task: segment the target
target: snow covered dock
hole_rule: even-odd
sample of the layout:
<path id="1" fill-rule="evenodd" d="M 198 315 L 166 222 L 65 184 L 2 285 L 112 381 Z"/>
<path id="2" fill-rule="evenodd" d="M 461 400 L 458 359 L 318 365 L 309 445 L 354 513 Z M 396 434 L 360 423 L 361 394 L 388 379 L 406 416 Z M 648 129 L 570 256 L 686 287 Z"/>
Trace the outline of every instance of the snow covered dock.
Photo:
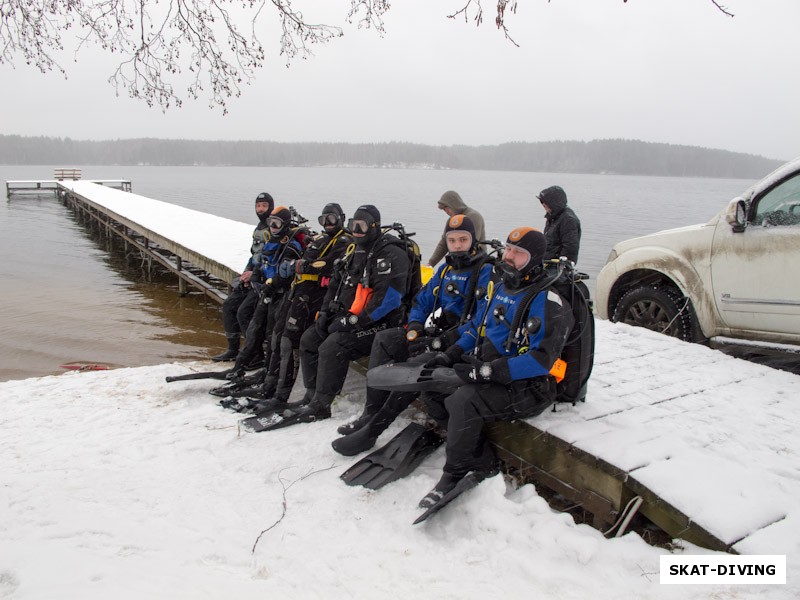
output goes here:
<path id="1" fill-rule="evenodd" d="M 253 225 L 243 223 L 182 207 L 87 181 L 59 181 L 59 197 L 82 216 L 104 228 L 108 235 L 116 235 L 135 247 L 145 256 L 160 263 L 179 277 L 181 292 L 185 291 L 184 284 L 193 285 L 218 302 L 222 302 L 228 293 L 225 287 L 241 270 L 248 261 Z"/>
<path id="2" fill-rule="evenodd" d="M 600 525 L 641 500 L 640 511 L 671 534 L 712 549 L 761 554 L 792 553 L 800 544 L 800 519 L 796 500 L 800 495 L 800 441 L 797 436 L 800 414 L 792 402 L 798 376 L 735 359 L 705 347 L 687 344 L 643 330 L 599 322 L 595 369 L 586 404 L 560 407 L 526 423 L 502 424 L 491 428 L 501 456 L 524 471 L 600 516 Z M 127 226 L 191 256 L 196 260 L 234 272 L 246 262 L 252 226 L 81 181 L 61 184 L 76 198 Z M 143 390 L 130 389 L 130 401 L 154 394 L 165 402 L 185 401 L 213 405 L 213 398 L 204 394 L 208 383 L 164 387 L 153 382 Z M 318 425 L 329 428 L 328 441 L 336 436 L 334 426 Z"/>

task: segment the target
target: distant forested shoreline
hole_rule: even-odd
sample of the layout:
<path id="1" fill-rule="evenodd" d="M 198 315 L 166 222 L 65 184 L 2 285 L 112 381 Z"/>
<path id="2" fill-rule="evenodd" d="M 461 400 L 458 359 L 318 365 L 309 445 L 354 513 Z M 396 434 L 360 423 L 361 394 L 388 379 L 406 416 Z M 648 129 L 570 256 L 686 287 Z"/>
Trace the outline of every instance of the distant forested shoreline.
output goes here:
<path id="1" fill-rule="evenodd" d="M 0 165 L 55 165 L 70 166 L 93 165 L 208 166 L 279 166 L 283 167 L 356 166 L 384 168 L 415 168 L 517 171 L 736 178 L 759 178 L 780 165 L 781 161 L 754 155 L 715 149 L 620 139 L 581 141 L 513 142 L 490 146 L 435 146 L 398 142 L 376 143 L 284 143 L 265 141 L 211 141 L 144 138 L 92 141 L 67 138 L 0 135 Z"/>

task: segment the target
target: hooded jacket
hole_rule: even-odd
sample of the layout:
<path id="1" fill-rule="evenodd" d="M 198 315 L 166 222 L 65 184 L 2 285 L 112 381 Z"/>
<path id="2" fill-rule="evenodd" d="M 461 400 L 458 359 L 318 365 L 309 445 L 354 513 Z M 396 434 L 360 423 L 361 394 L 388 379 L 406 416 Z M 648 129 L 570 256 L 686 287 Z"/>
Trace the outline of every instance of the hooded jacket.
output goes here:
<path id="1" fill-rule="evenodd" d="M 546 216 L 546 223 L 543 231 L 547 244 L 544 259 L 559 258 L 563 256 L 575 264 L 578 258 L 581 234 L 581 224 L 573 210 L 567 206 L 567 202 L 548 198 L 548 205 L 551 210 Z"/>
<path id="2" fill-rule="evenodd" d="M 467 206 L 457 192 L 453 191 L 447 191 L 441 197 L 438 204 L 451 208 L 455 214 L 462 214 L 468 217 L 472 222 L 475 229 L 477 240 L 481 240 L 485 239 L 485 230 L 483 217 L 475 210 Z M 427 263 L 434 267 L 447 253 L 447 246 L 444 232 L 441 238 Z"/>

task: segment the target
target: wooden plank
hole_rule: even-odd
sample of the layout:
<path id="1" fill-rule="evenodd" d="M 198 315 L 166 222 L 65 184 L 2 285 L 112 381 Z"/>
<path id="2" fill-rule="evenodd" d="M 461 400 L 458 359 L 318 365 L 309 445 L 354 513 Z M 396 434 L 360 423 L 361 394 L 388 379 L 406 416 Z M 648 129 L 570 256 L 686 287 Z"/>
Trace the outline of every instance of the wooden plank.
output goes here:
<path id="1" fill-rule="evenodd" d="M 670 535 L 713 550 L 733 552 L 732 545 L 725 543 L 621 469 L 546 432 L 525 421 L 500 422 L 487 425 L 486 431 L 500 458 L 533 480 L 562 495 L 593 514 L 595 518 L 594 525 L 601 529 L 613 522 L 630 499 L 639 496 L 643 500 L 639 512 Z"/>

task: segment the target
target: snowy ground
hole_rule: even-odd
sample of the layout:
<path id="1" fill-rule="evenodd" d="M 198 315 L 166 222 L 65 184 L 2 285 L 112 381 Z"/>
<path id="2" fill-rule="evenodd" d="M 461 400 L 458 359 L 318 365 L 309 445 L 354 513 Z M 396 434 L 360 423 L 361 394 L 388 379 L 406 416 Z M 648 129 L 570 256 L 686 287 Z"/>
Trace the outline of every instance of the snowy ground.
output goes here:
<path id="1" fill-rule="evenodd" d="M 356 460 L 337 455 L 330 447 L 336 427 L 360 412 L 357 393 L 337 399 L 332 420 L 261 434 L 238 432 L 238 416 L 216 407 L 209 380 L 165 384 L 165 375 L 215 368 L 208 363 L 187 363 L 74 374 L 0 383 L 0 466 L 0 598 L 31 599 L 54 598 L 509 598 L 607 599 L 628 598 L 798 598 L 800 594 L 795 555 L 787 556 L 787 586 L 660 586 L 659 556 L 668 551 L 650 546 L 633 533 L 614 540 L 549 508 L 530 485 L 513 490 L 499 477 L 490 479 L 423 525 L 410 524 L 421 512 L 415 505 L 437 480 L 444 459 L 441 448 L 412 475 L 376 492 L 344 485 L 337 476 Z M 617 394 L 608 379 L 621 343 L 620 326 L 599 322 L 599 353 L 609 359 L 599 365 L 590 403 L 612 402 Z M 797 375 L 765 371 L 767 380 L 788 394 Z M 640 335 L 637 348 L 640 354 L 657 350 L 664 337 Z M 710 349 L 680 344 L 685 359 L 705 360 Z M 730 372 L 766 368 L 727 357 Z M 797 535 L 778 544 L 776 549 L 797 547 Z M 709 553 L 685 543 L 683 553 Z M 406 424 L 398 421 L 383 441 Z M 653 374 L 637 372 L 641 382 L 649 381 Z M 575 415 L 563 414 L 572 429 Z"/>

